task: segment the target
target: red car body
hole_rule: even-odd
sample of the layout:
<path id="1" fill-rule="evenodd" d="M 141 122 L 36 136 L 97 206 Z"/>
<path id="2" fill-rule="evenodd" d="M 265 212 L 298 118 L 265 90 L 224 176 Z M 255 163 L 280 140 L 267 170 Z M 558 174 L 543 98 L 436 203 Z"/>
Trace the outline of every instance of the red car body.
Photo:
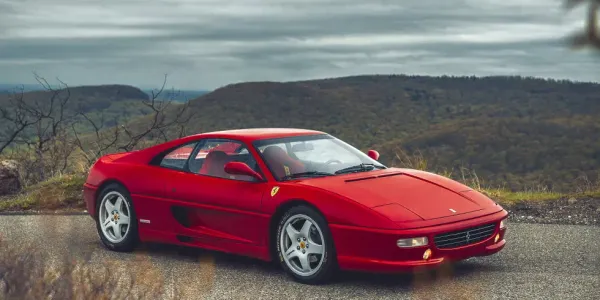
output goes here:
<path id="1" fill-rule="evenodd" d="M 409 169 L 394 168 L 316 178 L 303 178 L 279 182 L 267 166 L 256 148 L 251 146 L 254 141 L 275 138 L 326 134 L 318 131 L 294 129 L 247 129 L 206 133 L 186 137 L 138 151 L 107 155 L 99 159 L 91 169 L 84 187 L 84 196 L 89 214 L 97 219 L 98 192 L 108 184 L 118 182 L 129 191 L 137 219 L 139 238 L 142 242 L 156 242 L 198 247 L 253 257 L 267 261 L 274 260 L 273 237 L 277 220 L 288 207 L 303 203 L 318 210 L 325 218 L 333 238 L 339 269 L 384 272 L 406 271 L 418 267 L 434 267 L 444 262 L 494 254 L 505 247 L 504 230 L 499 224 L 509 215 L 501 206 L 479 192 L 455 181 L 432 173 Z M 208 138 L 219 138 L 236 140 L 246 145 L 257 162 L 265 181 L 249 182 L 201 175 L 158 166 L 151 163 L 156 156 L 182 145 Z M 397 246 L 397 239 L 424 236 L 430 241 L 428 245 L 404 249 Z M 463 241 L 467 231 L 477 237 L 478 226 L 487 226 L 485 236 L 474 238 L 475 242 Z M 439 246 L 440 235 L 447 240 L 462 238 L 462 243 Z M 171 154 L 189 154 L 192 148 L 184 148 Z M 429 248 L 430 256 L 424 259 L 424 253 Z M 199 158 L 206 156 L 206 151 L 198 153 Z M 275 194 L 270 193 L 276 185 L 279 189 Z"/>

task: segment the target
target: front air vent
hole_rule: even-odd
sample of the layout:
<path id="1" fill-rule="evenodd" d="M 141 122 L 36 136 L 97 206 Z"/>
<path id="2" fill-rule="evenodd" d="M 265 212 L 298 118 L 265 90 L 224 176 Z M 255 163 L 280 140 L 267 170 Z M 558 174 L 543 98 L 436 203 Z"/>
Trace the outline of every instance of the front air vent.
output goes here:
<path id="1" fill-rule="evenodd" d="M 189 227 L 191 226 L 190 222 L 186 208 L 178 206 L 172 206 L 171 208 L 171 212 L 174 219 L 180 224 L 185 227 Z"/>
<path id="2" fill-rule="evenodd" d="M 461 247 L 481 242 L 491 237 L 495 231 L 496 223 L 493 223 L 469 228 L 463 230 L 450 232 L 434 236 L 434 240 L 435 244 L 438 249 L 449 249 Z"/>

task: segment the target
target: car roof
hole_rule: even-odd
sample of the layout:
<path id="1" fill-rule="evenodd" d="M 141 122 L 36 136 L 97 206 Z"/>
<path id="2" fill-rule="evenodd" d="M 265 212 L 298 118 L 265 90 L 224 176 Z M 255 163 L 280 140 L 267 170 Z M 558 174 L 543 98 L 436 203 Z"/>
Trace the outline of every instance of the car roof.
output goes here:
<path id="1" fill-rule="evenodd" d="M 293 128 L 249 128 L 247 129 L 237 129 L 218 131 L 209 132 L 192 135 L 195 137 L 217 137 L 241 140 L 247 142 L 252 142 L 257 140 L 288 137 L 312 135 L 327 134 L 324 132 L 313 130 Z"/>

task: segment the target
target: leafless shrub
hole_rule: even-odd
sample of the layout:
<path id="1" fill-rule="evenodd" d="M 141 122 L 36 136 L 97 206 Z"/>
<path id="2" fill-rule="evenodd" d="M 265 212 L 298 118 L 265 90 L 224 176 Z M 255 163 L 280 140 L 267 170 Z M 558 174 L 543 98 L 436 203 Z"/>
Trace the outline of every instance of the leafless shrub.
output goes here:
<path id="1" fill-rule="evenodd" d="M 469 186 L 477 190 L 483 190 L 483 183 L 480 179 L 475 171 L 467 168 L 461 167 L 460 170 L 461 178 L 460 176 L 460 181 L 468 186 Z"/>
<path id="2" fill-rule="evenodd" d="M 141 130 L 136 130 L 128 126 L 122 125 L 121 127 L 127 138 L 125 143 L 118 146 L 118 149 L 125 151 L 131 151 L 144 139 L 148 137 L 164 141 L 169 139 L 168 134 L 170 130 L 177 130 L 180 137 L 184 135 L 186 126 L 193 115 L 188 110 L 189 102 L 177 107 L 173 107 L 173 99 L 161 100 L 157 98 L 163 93 L 167 79 L 167 75 L 165 75 L 163 83 L 161 87 L 158 91 L 152 91 L 152 94 L 148 101 L 142 101 L 143 104 L 153 111 L 148 118 L 152 120 L 144 126 Z M 167 112 L 173 112 L 173 117 L 167 120 L 167 117 Z"/>
<path id="3" fill-rule="evenodd" d="M 584 173 L 579 176 L 576 178 L 574 183 L 575 187 L 575 192 L 580 193 L 585 193 L 599 191 L 600 189 L 600 171 L 596 174 L 596 179 L 591 178 L 590 179 L 588 175 Z"/>
<path id="4" fill-rule="evenodd" d="M 0 153 L 10 146 L 15 146 L 13 153 L 7 156 L 18 160 L 21 165 L 21 172 L 26 182 L 39 182 L 65 171 L 68 165 L 68 161 L 73 149 L 70 138 L 65 130 L 72 119 L 67 113 L 67 106 L 71 97 L 69 88 L 66 84 L 59 80 L 60 89 L 55 89 L 43 78 L 35 74 L 35 78 L 42 87 L 49 92 L 49 99 L 36 98 L 26 99 L 22 90 L 18 93 L 14 93 L 9 99 L 10 107 L 0 108 L 0 117 L 7 128 L 4 133 L 0 134 Z"/>
<path id="5" fill-rule="evenodd" d="M 115 126 L 112 130 L 105 130 L 104 125 L 104 114 L 100 113 L 99 120 L 94 121 L 86 113 L 79 112 L 78 114 L 93 127 L 93 137 L 84 142 L 77 131 L 74 124 L 72 124 L 72 131 L 74 135 L 74 144 L 80 151 L 81 156 L 87 161 L 87 167 L 91 166 L 96 160 L 107 152 L 115 147 L 120 137 L 120 130 L 119 126 Z"/>
<path id="6" fill-rule="evenodd" d="M 404 150 L 400 148 L 396 148 L 394 157 L 391 164 L 395 166 L 420 170 L 424 170 L 424 171 L 428 170 L 427 160 L 418 149 L 414 154 L 410 154 Z"/>
<path id="7" fill-rule="evenodd" d="M 105 128 L 104 114 L 100 112 L 99 117 L 94 118 L 81 107 L 77 108 L 71 101 L 71 93 L 68 85 L 57 79 L 59 83 L 58 88 L 51 86 L 46 79 L 35 74 L 36 81 L 48 92 L 48 99 L 26 99 L 22 89 L 10 97 L 10 104 L 8 108 L 0 108 L 0 119 L 6 126 L 0 130 L 0 155 L 19 161 L 22 180 L 25 185 L 33 184 L 63 173 L 84 172 L 100 157 L 108 153 L 133 150 L 140 147 L 145 147 L 186 135 L 186 127 L 193 115 L 188 109 L 190 104 L 175 105 L 173 96 L 164 100 L 159 98 L 164 91 L 167 80 L 167 74 L 160 89 L 153 91 L 151 97 L 139 101 L 150 110 L 150 114 L 134 122 L 124 122 L 110 128 Z M 79 133 L 76 128 L 83 123 L 89 124 L 93 131 L 88 134 Z"/>
<path id="8" fill-rule="evenodd" d="M 99 118 L 95 120 L 88 115 L 82 112 L 78 113 L 84 121 L 90 124 L 93 129 L 92 137 L 83 138 L 72 125 L 72 129 L 75 139 L 74 145 L 78 148 L 89 165 L 93 164 L 97 159 L 108 152 L 122 151 L 125 152 L 131 151 L 140 147 L 145 147 L 162 142 L 168 141 L 171 138 L 178 137 L 182 137 L 187 134 L 186 127 L 193 115 L 188 109 L 190 104 L 189 102 L 179 105 L 173 105 L 173 97 L 159 100 L 160 96 L 164 91 L 167 80 L 167 75 L 165 75 L 163 83 L 160 89 L 152 91 L 152 95 L 146 100 L 141 100 L 143 105 L 149 108 L 151 113 L 138 123 L 125 122 L 117 125 L 109 129 L 103 127 L 104 116 L 101 112 Z"/>
<path id="9" fill-rule="evenodd" d="M 21 133 L 34 124 L 40 121 L 39 115 L 34 114 L 32 109 L 24 100 L 24 90 L 22 86 L 18 91 L 13 92 L 9 97 L 9 107 L 0 107 L 0 118 L 6 123 L 0 131 L 0 154 L 7 148 L 14 143 Z"/>
<path id="10" fill-rule="evenodd" d="M 45 79 L 35 74 L 36 79 L 50 94 L 48 101 L 41 101 L 36 98 L 31 105 L 34 109 L 30 112 L 40 120 L 33 125 L 33 137 L 23 138 L 17 142 L 26 145 L 33 151 L 38 174 L 38 180 L 41 181 L 47 178 L 47 176 L 53 176 L 57 172 L 66 169 L 68 158 L 73 150 L 69 145 L 68 136 L 65 131 L 66 126 L 71 120 L 66 111 L 67 105 L 71 97 L 70 90 L 66 84 L 58 80 L 62 88 L 58 89 L 53 88 Z M 49 175 L 47 171 L 51 171 Z"/>

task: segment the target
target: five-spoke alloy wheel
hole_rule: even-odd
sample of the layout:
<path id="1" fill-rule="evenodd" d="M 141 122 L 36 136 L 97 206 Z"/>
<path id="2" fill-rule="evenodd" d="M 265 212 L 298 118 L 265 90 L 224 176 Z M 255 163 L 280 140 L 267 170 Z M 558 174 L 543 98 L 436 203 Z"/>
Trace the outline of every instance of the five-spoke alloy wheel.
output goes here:
<path id="1" fill-rule="evenodd" d="M 296 206 L 287 211 L 281 219 L 278 227 L 277 236 L 277 252 L 281 263 L 284 269 L 296 279 L 301 282 L 313 284 L 322 282 L 330 276 L 335 268 L 334 249 L 329 229 L 323 217 L 315 210 L 307 206 Z"/>
<path id="2" fill-rule="evenodd" d="M 101 191 L 97 200 L 97 216 L 96 220 L 97 230 L 101 240 L 105 246 L 112 250 L 119 251 L 132 251 L 137 242 L 137 222 L 130 197 L 129 193 L 121 185 L 115 184 L 110 184 Z"/>

